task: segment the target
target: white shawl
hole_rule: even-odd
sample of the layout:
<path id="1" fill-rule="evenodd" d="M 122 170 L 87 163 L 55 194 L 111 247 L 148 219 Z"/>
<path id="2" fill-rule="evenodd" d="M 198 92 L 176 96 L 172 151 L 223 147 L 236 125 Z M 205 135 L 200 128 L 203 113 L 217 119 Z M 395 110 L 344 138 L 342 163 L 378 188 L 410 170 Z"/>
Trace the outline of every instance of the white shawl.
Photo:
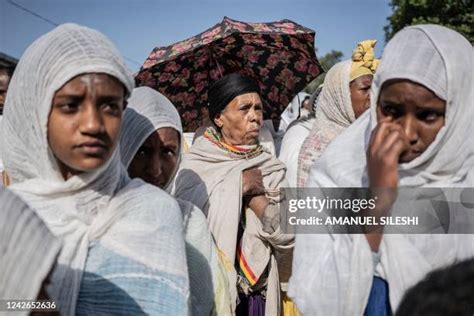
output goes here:
<path id="1" fill-rule="evenodd" d="M 36 300 L 43 284 L 52 269 L 60 249 L 60 243 L 50 232 L 44 224 L 38 217 L 22 200 L 6 189 L 0 187 L 0 300 Z M 29 311 L 24 311 L 21 315 L 28 315 Z"/>
<path id="2" fill-rule="evenodd" d="M 311 166 L 320 156 L 326 148 L 337 136 L 356 120 L 351 101 L 349 83 L 350 73 L 352 62 L 353 61 L 349 60 L 338 63 L 331 68 L 326 75 L 321 93 L 317 100 L 316 119 L 310 132 L 304 141 L 298 154 L 297 179 L 297 187 L 304 187 L 306 183 Z"/>
<path id="3" fill-rule="evenodd" d="M 299 120 L 288 128 L 283 138 L 278 159 L 282 161 L 287 167 L 286 177 L 290 187 L 297 187 L 298 157 L 303 143 L 309 134 L 316 119 L 312 117 L 307 117 Z"/>
<path id="4" fill-rule="evenodd" d="M 122 256 L 139 262 L 148 268 L 150 282 L 163 282 L 161 293 L 148 293 L 155 301 L 171 287 L 185 297 L 189 295 L 188 283 L 180 212 L 177 203 L 159 190 L 138 181 L 130 181 L 120 161 L 118 149 L 104 166 L 94 171 L 83 173 L 64 181 L 47 141 L 47 124 L 54 93 L 75 76 L 86 73 L 105 73 L 118 79 L 124 86 L 128 95 L 133 87 L 133 79 L 115 46 L 102 34 L 94 30 L 73 24 L 64 24 L 37 39 L 25 52 L 18 65 L 11 81 L 6 102 L 3 125 L 4 164 L 12 183 L 11 189 L 31 205 L 55 236 L 62 240 L 64 246 L 58 258 L 58 268 L 53 271 L 51 296 L 58 304 L 63 314 L 74 314 L 89 247 L 95 241 L 104 242 L 109 249 Z M 179 280 L 173 284 L 167 284 L 154 276 L 165 272 Z M 126 214 L 128 219 L 126 223 L 120 221 Z M 123 268 L 122 274 L 127 275 L 127 267 Z M 165 303 L 162 308 L 170 308 Z"/>
<path id="5" fill-rule="evenodd" d="M 398 33 L 386 46 L 380 67 L 375 75 L 371 98 L 371 110 L 365 114 L 335 140 L 317 162 L 312 166 L 308 186 L 313 187 L 368 187 L 365 154 L 371 130 L 376 126 L 376 103 L 383 83 L 390 79 L 401 78 L 417 82 L 429 88 L 447 102 L 445 125 L 439 132 L 435 140 L 421 156 L 408 163 L 399 165 L 400 187 L 472 187 L 474 165 L 473 118 L 473 50 L 469 42 L 459 34 L 447 28 L 434 25 L 420 25 L 406 28 Z M 379 251 L 380 263 L 373 267 L 371 250 L 364 235 L 328 235 L 298 235 L 293 266 L 294 273 L 290 282 L 290 295 L 304 314 L 315 315 L 362 315 L 368 300 L 374 271 L 388 282 L 391 307 L 395 311 L 406 290 L 420 280 L 431 270 L 474 255 L 474 238 L 470 235 L 402 235 L 384 234 Z"/>
<path id="6" fill-rule="evenodd" d="M 190 282 L 192 315 L 210 315 L 215 308 L 217 314 L 228 314 L 230 310 L 230 300 L 227 285 L 222 285 L 225 281 L 225 275 L 219 266 L 219 259 L 217 250 L 208 227 L 206 218 L 202 211 L 190 202 L 182 200 L 178 200 L 183 216 L 183 228 L 185 233 L 186 251 Z M 158 129 L 165 127 L 170 127 L 177 130 L 181 138 L 182 132 L 182 127 L 179 115 L 173 104 L 162 94 L 148 87 L 140 87 L 134 89 L 128 101 L 128 107 L 124 114 L 124 119 L 120 141 L 122 162 L 127 169 L 138 150 L 149 136 Z M 178 152 L 179 162 L 182 154 Z"/>
<path id="7" fill-rule="evenodd" d="M 177 197 L 190 201 L 203 210 L 207 216 L 211 231 L 219 249 L 226 256 L 231 295 L 234 303 L 237 297 L 237 274 L 234 268 L 234 264 L 236 256 L 238 228 L 241 215 L 242 200 L 241 189 L 241 175 L 244 170 L 255 167 L 261 168 L 264 184 L 275 203 L 280 202 L 279 187 L 286 186 L 284 165 L 269 153 L 264 152 L 253 158 L 236 158 L 214 144 L 205 137 L 201 137 L 195 143 L 188 154 L 184 157 L 176 178 L 174 190 Z M 251 266 L 256 277 L 260 277 L 269 264 L 269 272 L 267 284 L 267 299 L 265 312 L 271 315 L 279 315 L 280 309 L 278 271 L 273 249 L 282 250 L 293 248 L 293 236 L 282 234 L 279 228 L 272 234 L 264 232 L 260 221 L 251 209 L 246 209 L 247 225 L 242 238 L 241 251 Z"/>

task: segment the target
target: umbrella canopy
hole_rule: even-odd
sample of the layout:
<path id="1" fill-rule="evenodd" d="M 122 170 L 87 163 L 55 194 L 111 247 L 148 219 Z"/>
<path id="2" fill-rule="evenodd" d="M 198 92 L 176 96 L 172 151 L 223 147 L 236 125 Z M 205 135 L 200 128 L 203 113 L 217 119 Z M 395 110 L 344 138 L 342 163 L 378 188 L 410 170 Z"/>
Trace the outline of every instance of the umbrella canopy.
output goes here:
<path id="1" fill-rule="evenodd" d="M 323 71 L 315 55 L 314 44 L 315 32 L 289 20 L 266 23 L 245 23 L 225 17 L 222 22 L 193 37 L 166 47 L 155 48 L 144 63 L 136 77 L 137 86 L 148 86 L 157 90 L 169 98 L 177 108 L 181 116 L 185 131 L 193 131 L 202 124 L 207 115 L 207 92 L 210 85 L 216 80 L 229 73 L 238 72 L 253 78 L 258 82 L 264 106 L 264 115 L 266 119 L 277 119 L 293 97 Z"/>

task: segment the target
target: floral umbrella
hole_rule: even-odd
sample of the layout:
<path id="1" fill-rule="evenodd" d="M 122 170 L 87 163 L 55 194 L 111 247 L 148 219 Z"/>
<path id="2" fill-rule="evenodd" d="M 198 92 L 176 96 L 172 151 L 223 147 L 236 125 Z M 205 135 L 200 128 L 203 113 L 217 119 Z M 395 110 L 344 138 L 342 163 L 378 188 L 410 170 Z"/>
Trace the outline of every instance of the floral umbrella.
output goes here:
<path id="1" fill-rule="evenodd" d="M 249 23 L 241 22 L 224 17 L 223 21 L 202 33 L 185 40 L 166 47 L 154 48 L 135 78 L 138 86 L 148 86 L 157 90 L 169 98 L 177 108 L 181 116 L 185 131 L 193 131 L 201 125 L 207 114 L 207 91 L 212 82 L 229 73 L 238 72 L 254 78 L 259 84 L 264 105 L 264 114 L 266 119 L 278 118 L 293 97 L 323 71 L 315 55 L 314 44 L 315 32 L 289 20 L 266 23 Z"/>

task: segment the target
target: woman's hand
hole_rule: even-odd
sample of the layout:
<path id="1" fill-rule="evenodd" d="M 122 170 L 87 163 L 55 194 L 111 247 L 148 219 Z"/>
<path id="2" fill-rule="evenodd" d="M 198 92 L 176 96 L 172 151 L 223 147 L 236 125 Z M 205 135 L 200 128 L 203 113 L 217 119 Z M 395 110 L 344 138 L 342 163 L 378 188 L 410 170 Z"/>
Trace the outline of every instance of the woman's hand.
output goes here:
<path id="1" fill-rule="evenodd" d="M 265 195 L 265 187 L 264 187 L 262 174 L 260 169 L 256 168 L 246 170 L 242 172 L 242 194 L 245 200 L 247 205 L 253 210 L 259 219 L 263 218 L 265 210 L 269 202 Z"/>
<path id="2" fill-rule="evenodd" d="M 387 118 L 380 121 L 372 133 L 367 152 L 367 161 L 369 181 L 370 188 L 397 188 L 398 184 L 398 166 L 400 157 L 402 153 L 409 149 L 409 142 L 402 127 L 392 122 L 391 118 Z"/>
<path id="3" fill-rule="evenodd" d="M 375 197 L 377 201 L 375 210 L 367 210 L 366 216 L 374 216 L 378 217 L 387 215 L 392 207 L 397 197 L 398 177 L 398 166 L 400 157 L 403 152 L 409 149 L 409 142 L 402 127 L 392 122 L 391 118 L 387 118 L 380 121 L 372 133 L 367 152 L 367 164 L 369 181 L 369 185 L 372 197 Z M 383 227 L 365 227 L 367 233 L 366 236 L 372 251 L 377 252 L 382 238 Z"/>
<path id="4" fill-rule="evenodd" d="M 245 197 L 256 196 L 265 194 L 265 187 L 264 187 L 262 174 L 260 169 L 256 168 L 253 168 L 243 171 L 242 176 L 242 195 Z"/>

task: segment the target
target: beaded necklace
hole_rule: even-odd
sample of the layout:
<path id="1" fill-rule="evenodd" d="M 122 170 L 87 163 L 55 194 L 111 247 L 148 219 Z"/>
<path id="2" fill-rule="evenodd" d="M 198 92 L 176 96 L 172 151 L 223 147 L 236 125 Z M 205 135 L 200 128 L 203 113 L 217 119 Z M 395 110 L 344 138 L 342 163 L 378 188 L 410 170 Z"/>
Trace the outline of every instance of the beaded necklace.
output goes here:
<path id="1" fill-rule="evenodd" d="M 222 140 L 220 135 L 216 132 L 214 128 L 210 127 L 205 130 L 204 137 L 223 150 L 239 157 L 249 159 L 255 157 L 259 155 L 263 152 L 263 147 L 260 145 L 258 145 L 254 148 L 244 148 L 224 143 Z"/>

